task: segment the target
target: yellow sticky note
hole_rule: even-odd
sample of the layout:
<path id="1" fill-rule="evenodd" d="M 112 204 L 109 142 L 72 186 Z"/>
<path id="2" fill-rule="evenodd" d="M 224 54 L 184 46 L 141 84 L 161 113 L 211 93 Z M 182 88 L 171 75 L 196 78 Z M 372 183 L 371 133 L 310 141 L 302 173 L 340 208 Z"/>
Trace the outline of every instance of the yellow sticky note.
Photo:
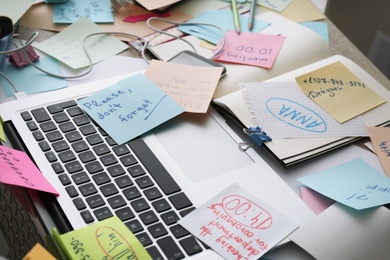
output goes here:
<path id="1" fill-rule="evenodd" d="M 358 78 L 346 67 L 340 62 L 336 62 L 298 77 L 295 79 L 306 95 L 320 106 L 329 114 L 340 123 L 345 122 L 374 108 L 386 102 L 383 98 L 370 89 L 367 85 Z"/>
<path id="2" fill-rule="evenodd" d="M 380 161 L 382 166 L 385 171 L 387 176 L 390 177 L 390 128 L 388 127 L 367 127 L 368 132 L 370 136 L 371 141 L 375 151 Z"/>
<path id="3" fill-rule="evenodd" d="M 22 259 L 25 260 L 37 260 L 41 259 L 50 260 L 55 260 L 56 258 L 49 253 L 43 246 L 38 243 L 28 252 L 28 254 Z"/>
<path id="4" fill-rule="evenodd" d="M 5 135 L 3 127 L 3 121 L 0 115 L 0 140 L 4 142 L 6 141 Z"/>
<path id="5" fill-rule="evenodd" d="M 83 228 L 79 229 L 60 235 L 55 227 L 53 230 L 53 236 L 57 242 L 66 253 L 70 259 L 143 259 L 147 260 L 151 259 L 149 254 L 139 241 L 121 221 L 117 216 L 115 216 L 105 220 L 95 223 Z"/>

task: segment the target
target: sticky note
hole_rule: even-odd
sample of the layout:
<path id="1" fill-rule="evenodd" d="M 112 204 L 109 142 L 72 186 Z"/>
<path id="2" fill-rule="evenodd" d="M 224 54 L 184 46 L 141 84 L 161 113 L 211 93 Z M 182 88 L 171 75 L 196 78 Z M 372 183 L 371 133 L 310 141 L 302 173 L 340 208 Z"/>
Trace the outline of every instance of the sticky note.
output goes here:
<path id="1" fill-rule="evenodd" d="M 183 112 L 183 108 L 160 89 L 150 80 L 141 74 L 136 74 L 90 96 L 78 101 L 78 103 L 87 114 L 100 126 L 106 131 L 117 144 L 122 144 L 148 131 Z"/>
<path id="2" fill-rule="evenodd" d="M 138 259 L 147 260 L 152 259 L 140 242 L 130 231 L 122 221 L 116 216 L 114 216 L 107 219 L 73 231 L 60 235 L 55 227 L 53 230 L 53 237 L 65 252 L 70 259 Z"/>
<path id="3" fill-rule="evenodd" d="M 4 130 L 3 125 L 3 121 L 0 115 L 0 140 L 4 142 L 6 141 Z"/>
<path id="4" fill-rule="evenodd" d="M 356 76 L 344 65 L 339 61 L 323 67 L 300 76 L 295 79 L 303 91 L 309 98 L 320 106 L 341 124 L 376 107 L 386 102 L 383 98 L 370 89 L 370 87 L 363 82 Z"/>
<path id="5" fill-rule="evenodd" d="M 0 146 L 0 182 L 13 185 L 16 185 L 27 188 L 34 189 L 51 193 L 58 195 L 58 192 L 54 188 L 42 174 L 26 153 L 4 146 Z"/>
<path id="6" fill-rule="evenodd" d="M 24 258 L 23 256 L 23 260 L 38 260 L 42 259 L 49 260 L 55 260 L 56 258 L 44 248 L 41 244 L 37 243 L 28 253 Z"/>
<path id="7" fill-rule="evenodd" d="M 259 0 L 258 4 L 265 7 L 276 11 L 281 12 L 287 8 L 290 4 L 293 1 L 291 0 Z"/>
<path id="8" fill-rule="evenodd" d="M 226 41 L 223 50 L 215 59 L 215 60 L 256 66 L 266 68 L 271 68 L 286 38 L 283 36 L 269 35 L 256 33 L 247 33 L 243 32 L 238 34 L 234 31 L 226 31 Z M 218 49 L 221 43 L 215 48 Z"/>
<path id="9" fill-rule="evenodd" d="M 348 162 L 326 170 L 321 172 L 315 173 L 298 179 L 299 182 L 312 189 L 338 202 L 358 210 L 379 206 L 385 204 L 390 203 L 390 179 L 386 176 L 376 170 L 359 158 L 357 158 Z"/>
<path id="10" fill-rule="evenodd" d="M 152 80 L 160 88 L 179 104 L 183 107 L 186 112 L 206 113 L 222 72 L 222 67 L 214 67 L 192 66 L 152 60 L 145 72 L 145 76 Z"/>
<path id="11" fill-rule="evenodd" d="M 390 128 L 388 127 L 367 127 L 367 129 L 369 133 L 372 144 L 381 164 L 385 171 L 388 177 L 390 177 Z"/>
<path id="12" fill-rule="evenodd" d="M 258 259 L 269 250 L 297 228 L 297 225 L 262 201 L 236 184 L 233 184 L 202 205 L 179 221 L 182 226 L 226 259 Z"/>

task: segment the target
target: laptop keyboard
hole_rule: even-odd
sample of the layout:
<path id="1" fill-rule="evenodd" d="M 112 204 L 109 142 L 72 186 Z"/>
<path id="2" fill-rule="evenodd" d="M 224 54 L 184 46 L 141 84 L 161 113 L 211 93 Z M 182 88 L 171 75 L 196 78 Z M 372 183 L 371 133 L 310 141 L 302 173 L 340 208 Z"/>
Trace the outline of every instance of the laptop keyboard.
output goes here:
<path id="1" fill-rule="evenodd" d="M 142 139 L 138 138 L 120 146 L 111 138 L 82 111 L 75 101 L 71 100 L 57 104 L 22 112 L 21 115 L 67 192 L 74 205 L 74 209 L 63 209 L 70 210 L 71 214 L 78 212 L 87 224 L 103 220 L 116 214 L 140 241 L 154 259 L 181 259 L 199 253 L 208 247 L 200 243 L 176 222 L 194 209 L 193 204 L 147 146 Z"/>

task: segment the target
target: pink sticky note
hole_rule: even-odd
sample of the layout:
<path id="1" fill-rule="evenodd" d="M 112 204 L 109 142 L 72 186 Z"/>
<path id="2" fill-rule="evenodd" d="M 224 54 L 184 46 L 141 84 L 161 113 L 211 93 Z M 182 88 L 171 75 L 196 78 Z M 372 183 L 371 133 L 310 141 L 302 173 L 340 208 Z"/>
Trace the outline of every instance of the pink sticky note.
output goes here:
<path id="1" fill-rule="evenodd" d="M 150 18 L 153 17 L 157 17 L 162 18 L 171 16 L 169 12 L 165 12 L 160 14 L 154 13 L 151 12 L 151 13 L 144 14 L 132 16 L 131 15 L 123 19 L 124 20 L 122 21 L 135 23 L 141 21 L 145 21 Z"/>
<path id="2" fill-rule="evenodd" d="M 8 184 L 21 186 L 24 187 L 43 191 L 51 193 L 58 195 L 58 192 L 54 188 L 45 178 L 26 153 L 3 146 L 0 146 L 0 182 Z"/>
<path id="3" fill-rule="evenodd" d="M 224 50 L 214 59 L 217 61 L 222 61 L 249 65 L 267 68 L 271 68 L 284 42 L 286 37 L 280 36 L 262 34 L 245 32 L 238 33 L 234 31 L 226 31 L 226 40 Z M 220 42 L 216 49 L 220 46 Z"/>
<path id="4" fill-rule="evenodd" d="M 305 187 L 301 187 L 301 197 L 304 202 L 312 209 L 314 213 L 318 215 L 319 214 L 330 206 L 335 202 L 331 199 L 309 188 Z"/>

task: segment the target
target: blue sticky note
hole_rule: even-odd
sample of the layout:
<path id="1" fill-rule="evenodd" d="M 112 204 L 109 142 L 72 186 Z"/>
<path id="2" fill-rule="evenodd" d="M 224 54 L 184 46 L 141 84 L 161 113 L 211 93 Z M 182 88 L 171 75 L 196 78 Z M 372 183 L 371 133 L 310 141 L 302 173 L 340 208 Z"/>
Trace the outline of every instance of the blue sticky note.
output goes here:
<path id="1" fill-rule="evenodd" d="M 326 196 L 341 203 L 358 210 L 379 206 L 385 204 L 390 203 L 390 179 L 374 169 L 362 160 L 359 158 L 356 159 L 330 169 L 304 177 L 298 179 L 301 183 Z"/>
<path id="2" fill-rule="evenodd" d="M 18 89 L 19 91 L 23 91 L 27 94 L 32 94 L 50 91 L 63 88 L 67 86 L 66 80 L 50 76 L 40 71 L 34 67 L 30 65 L 28 65 L 20 69 L 15 67 L 12 63 L 6 62 L 4 65 L 3 71 Z M 37 61 L 34 64 L 41 68 L 50 72 L 58 75 L 62 75 L 62 73 L 59 62 L 57 60 L 50 57 L 44 57 L 46 58 L 41 58 Z M 4 93 L 5 97 L 12 97 L 16 91 L 14 89 L 4 78 L 0 77 L 1 81 L 0 80 Z"/>
<path id="3" fill-rule="evenodd" d="M 74 0 L 69 0 L 63 3 L 58 3 L 53 5 L 53 23 L 68 24 L 72 23 L 76 21 L 81 17 L 86 17 L 90 20 L 96 23 L 114 23 L 114 15 L 111 9 L 111 4 L 110 0 L 84 0 L 80 1 Z"/>
<path id="4" fill-rule="evenodd" d="M 235 30 L 233 15 L 230 10 L 211 10 L 191 19 L 184 24 L 177 26 L 179 30 L 185 33 L 190 34 L 210 42 L 216 44 L 222 39 L 224 33 L 229 30 Z M 269 25 L 269 22 L 262 21 L 256 19 L 253 27 L 251 31 L 249 31 L 247 24 L 248 24 L 248 16 L 239 15 L 241 27 L 242 32 L 259 32 Z M 220 27 L 223 31 L 223 32 L 217 28 L 212 26 L 204 25 L 198 25 L 192 23 L 202 23 L 211 24 Z"/>
<path id="5" fill-rule="evenodd" d="M 310 29 L 318 34 L 328 43 L 329 43 L 329 39 L 328 24 L 325 22 L 319 22 L 317 21 L 313 22 L 309 21 L 311 22 L 303 22 L 300 24 Z"/>
<path id="6" fill-rule="evenodd" d="M 168 120 L 184 112 L 184 109 L 150 80 L 140 73 L 131 77 L 125 79 L 111 86 L 88 97 L 78 101 L 78 103 L 87 114 L 101 127 L 106 131 L 117 144 L 122 144 L 150 130 Z"/>

